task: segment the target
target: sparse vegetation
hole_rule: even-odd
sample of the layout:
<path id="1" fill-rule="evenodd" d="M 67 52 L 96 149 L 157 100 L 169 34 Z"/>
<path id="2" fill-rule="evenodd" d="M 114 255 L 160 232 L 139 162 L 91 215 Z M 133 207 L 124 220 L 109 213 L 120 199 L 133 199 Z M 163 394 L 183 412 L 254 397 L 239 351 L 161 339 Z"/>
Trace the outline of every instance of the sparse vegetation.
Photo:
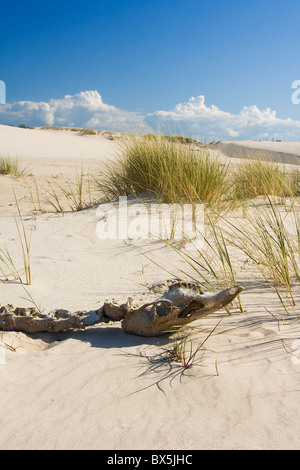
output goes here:
<path id="1" fill-rule="evenodd" d="M 98 131 L 97 131 L 93 129 L 86 128 L 82 130 L 79 133 L 79 135 L 83 136 L 86 135 L 98 135 Z"/>
<path id="2" fill-rule="evenodd" d="M 98 186 L 106 199 L 115 199 L 122 195 L 135 195 L 146 193 L 160 202 L 175 203 L 204 203 L 206 212 L 206 235 L 202 234 L 203 242 L 200 250 L 196 246 L 192 256 L 182 248 L 173 247 L 194 272 L 194 276 L 189 275 L 181 270 L 181 274 L 192 278 L 209 289 L 224 288 L 237 284 L 235 267 L 230 254 L 234 246 L 249 258 L 264 281 L 274 288 L 279 298 L 282 298 L 279 289 L 283 289 L 290 301 L 294 304 L 293 285 L 300 277 L 299 251 L 300 241 L 299 215 L 294 206 L 290 216 L 294 216 L 295 233 L 291 233 L 286 225 L 285 217 L 276 202 L 290 201 L 299 194 L 300 171 L 296 169 L 291 171 L 276 163 L 258 158 L 254 160 L 246 159 L 238 164 L 225 164 L 218 159 L 210 156 L 205 149 L 195 149 L 191 145 L 168 141 L 168 137 L 148 135 L 128 139 L 122 149 L 122 154 L 116 164 L 107 167 L 106 172 L 102 173 Z M 225 215 L 224 209 L 240 207 L 243 211 L 239 221 L 232 221 Z M 239 297 L 239 310 L 244 311 Z"/>
<path id="3" fill-rule="evenodd" d="M 282 165 L 266 160 L 259 156 L 253 160 L 246 158 L 237 164 L 225 163 L 217 156 L 212 157 L 207 149 L 192 139 L 175 136 L 162 136 L 151 134 L 147 134 L 141 137 L 133 136 L 127 136 L 120 145 L 120 155 L 117 161 L 107 166 L 95 181 L 104 199 L 108 200 L 117 198 L 121 195 L 135 195 L 146 193 L 160 201 L 170 203 L 200 202 L 212 206 L 217 210 L 233 207 L 258 196 L 265 196 L 272 195 L 284 198 L 300 195 L 300 171 L 296 169 L 291 171 L 286 170 Z"/>
<path id="4" fill-rule="evenodd" d="M 216 291 L 218 288 L 223 290 L 230 287 L 238 285 L 236 278 L 236 270 L 230 252 L 230 244 L 226 238 L 221 228 L 217 226 L 207 212 L 205 214 L 206 224 L 203 233 L 199 233 L 200 237 L 200 247 L 195 244 L 193 256 L 188 251 L 178 250 L 175 246 L 174 248 L 178 253 L 188 264 L 192 268 L 194 275 L 184 273 L 185 277 L 189 277 L 203 285 L 206 290 Z M 240 296 L 239 294 L 237 298 L 240 311 L 243 312 L 243 308 Z M 227 314 L 230 314 L 230 310 L 226 307 Z"/>
<path id="5" fill-rule="evenodd" d="M 45 126 L 41 127 L 41 130 L 66 130 L 70 131 L 77 132 L 82 130 L 82 128 L 72 127 L 54 126 Z"/>
<path id="6" fill-rule="evenodd" d="M 43 200 L 44 204 L 53 208 L 55 212 L 59 212 L 63 213 L 67 210 L 71 210 L 72 212 L 79 211 L 96 203 L 96 201 L 92 198 L 91 177 L 89 174 L 85 174 L 82 167 L 81 170 L 75 174 L 75 181 L 68 177 L 63 184 L 60 184 L 48 181 L 48 187 L 44 195 Z"/>
<path id="7" fill-rule="evenodd" d="M 195 365 L 200 365 L 197 355 L 203 347 L 206 342 L 209 338 L 214 332 L 222 320 L 220 320 L 216 325 L 204 339 L 193 349 L 193 342 L 190 337 L 189 332 L 180 339 L 174 338 L 168 346 L 162 348 L 162 352 L 156 354 L 151 356 L 147 355 L 141 353 L 141 356 L 146 358 L 151 364 L 155 364 L 159 365 L 165 363 L 170 363 L 174 362 L 179 364 L 182 369 L 185 370 L 189 369 Z M 197 329 L 193 329 L 194 333 Z"/>
<path id="8" fill-rule="evenodd" d="M 300 174 L 299 170 L 293 170 L 292 172 L 288 172 L 283 166 L 273 162 L 265 161 L 260 158 L 253 160 L 244 160 L 239 164 L 236 167 L 233 172 L 233 197 L 239 200 L 245 200 L 263 195 L 263 196 L 270 195 L 281 197 L 285 197 L 297 195 L 300 189 Z"/>
<path id="9" fill-rule="evenodd" d="M 56 126 L 45 126 L 41 127 L 41 130 L 56 130 L 77 132 L 82 136 L 87 135 L 98 135 L 99 133 L 99 131 L 93 129 L 87 128 L 70 127 Z"/>
<path id="10" fill-rule="evenodd" d="M 227 177 L 227 166 L 217 158 L 212 158 L 205 149 L 196 150 L 189 145 L 184 145 L 159 138 L 145 136 L 128 138 L 121 146 L 122 154 L 117 162 L 107 166 L 105 170 L 95 180 L 105 199 L 117 198 L 121 195 L 136 195 L 142 193 L 146 193 L 161 201 L 170 203 L 201 202 L 220 206 L 225 202 L 229 195 L 230 186 Z"/>
<path id="11" fill-rule="evenodd" d="M 109 165 L 96 177 L 81 171 L 76 174 L 75 179 L 67 178 L 62 182 L 48 181 L 47 188 L 39 188 L 37 181 L 27 186 L 35 211 L 46 211 L 50 208 L 56 212 L 79 211 L 101 201 L 115 199 L 123 195 L 139 195 L 145 193 L 154 198 L 156 202 L 179 203 L 205 203 L 206 232 L 202 236 L 202 249 L 195 247 L 193 256 L 182 247 L 173 246 L 195 274 L 187 274 L 183 268 L 180 272 L 213 291 L 237 285 L 237 268 L 231 254 L 234 247 L 249 258 L 263 280 L 273 287 L 285 306 L 284 297 L 294 302 L 293 285 L 300 277 L 300 221 L 297 199 L 300 189 L 300 173 L 298 169 L 288 170 L 282 165 L 269 161 L 245 159 L 237 164 L 226 164 L 218 158 L 211 156 L 206 148 L 197 147 L 192 139 L 175 136 L 159 136 L 148 134 L 141 137 L 127 134 L 120 143 L 120 154 L 117 161 Z M 20 211 L 18 233 L 22 242 L 26 282 L 30 283 L 30 245 L 26 239 Z M 19 275 L 9 251 L 4 247 L 0 252 L 3 276 L 5 271 L 15 278 Z M 24 174 L 17 160 L 2 157 L 0 164 L 4 172 L 12 174 Z M 286 225 L 286 214 L 276 202 L 293 202 L 288 216 L 292 218 L 293 234 Z M 226 216 L 223 209 L 242 209 L 236 220 Z M 93 135 L 98 132 L 89 129 L 65 128 Z M 238 308 L 243 311 L 240 297 L 238 297 Z M 95 187 L 99 193 L 95 198 Z"/>
<path id="12" fill-rule="evenodd" d="M 31 266 L 30 262 L 31 256 L 31 232 L 29 237 L 25 228 L 24 222 L 17 199 L 15 194 L 15 198 L 18 214 L 18 219 L 15 215 L 15 222 L 23 257 L 23 269 L 16 269 L 16 263 L 6 245 L 2 248 L 0 248 L 0 271 L 5 280 L 9 281 L 10 279 L 17 280 L 21 283 L 23 283 L 22 276 L 24 273 L 25 275 L 26 284 L 31 285 Z"/>
<path id="13" fill-rule="evenodd" d="M 19 205 L 15 194 L 15 199 L 19 218 L 19 221 L 15 215 L 15 221 L 18 233 L 23 256 L 23 264 L 26 282 L 29 286 L 31 283 L 31 266 L 30 262 L 31 256 L 31 232 L 29 238 L 25 228 L 24 222 Z"/>
<path id="14" fill-rule="evenodd" d="M 289 183 L 291 187 L 292 191 L 292 194 L 295 196 L 300 196 L 300 170 L 296 169 L 293 169 L 289 174 Z"/>
<path id="15" fill-rule="evenodd" d="M 144 137 L 145 139 L 156 140 L 164 140 L 172 143 L 187 144 L 194 144 L 198 146 L 202 146 L 204 145 L 200 142 L 194 139 L 188 137 L 180 136 L 172 136 L 166 135 L 160 134 L 162 135 L 154 134 L 145 134 Z"/>
<path id="16" fill-rule="evenodd" d="M 0 156 L 0 174 L 10 175 L 15 177 L 19 177 L 24 176 L 28 174 L 28 169 L 27 167 L 23 168 L 21 166 L 18 159 L 16 158 L 12 159 L 12 158 L 8 156 L 4 157 L 5 156 Z"/>
<path id="17" fill-rule="evenodd" d="M 231 242 L 251 259 L 266 282 L 276 288 L 279 286 L 284 287 L 293 304 L 294 302 L 292 288 L 294 280 L 299 280 L 300 276 L 299 271 L 300 268 L 295 235 L 297 235 L 287 228 L 285 218 L 287 214 L 283 215 L 270 196 L 266 196 L 268 204 L 262 205 L 252 204 L 245 213 L 244 219 L 240 223 L 223 220 L 227 227 Z M 298 228 L 298 222 L 295 218 L 295 224 L 297 230 Z M 295 217 L 296 212 L 289 214 Z M 245 231 L 245 224 L 247 224 L 247 228 Z"/>
<path id="18" fill-rule="evenodd" d="M 22 124 L 18 125 L 19 128 L 30 129 L 35 129 L 35 127 L 24 125 L 26 124 Z"/>
<path id="19" fill-rule="evenodd" d="M 219 320 L 212 330 L 202 339 L 199 339 L 195 333 L 202 333 L 199 328 L 192 328 L 185 332 L 185 334 L 180 337 L 171 337 L 171 341 L 167 345 L 160 348 L 160 351 L 153 354 L 148 354 L 147 352 L 139 351 L 139 353 L 128 353 L 121 352 L 120 354 L 129 357 L 136 357 L 146 361 L 147 367 L 145 373 L 150 374 L 160 374 L 154 384 L 161 390 L 161 384 L 166 380 L 172 381 L 178 377 L 181 379 L 192 367 L 196 366 L 200 367 L 203 366 L 202 359 L 199 355 L 205 350 L 204 345 L 213 334 L 222 320 Z M 218 370 L 216 366 L 216 375 L 219 375 Z M 147 388 L 154 386 L 152 384 L 144 388 Z M 194 338 L 191 337 L 191 332 L 193 332 Z"/>

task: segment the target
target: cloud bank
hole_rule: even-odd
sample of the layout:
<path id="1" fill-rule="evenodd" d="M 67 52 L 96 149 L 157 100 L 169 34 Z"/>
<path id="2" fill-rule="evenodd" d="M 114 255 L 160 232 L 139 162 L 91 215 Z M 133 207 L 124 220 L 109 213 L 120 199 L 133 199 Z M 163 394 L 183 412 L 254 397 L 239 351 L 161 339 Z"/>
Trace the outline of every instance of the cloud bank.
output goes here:
<path id="1" fill-rule="evenodd" d="M 17 125 L 22 124 L 30 126 L 56 126 L 79 127 L 85 127 L 118 131 L 122 131 L 131 127 L 137 127 L 144 121 L 144 117 L 137 113 L 124 111 L 114 106 L 103 103 L 101 96 L 97 91 L 84 91 L 74 95 L 67 95 L 60 99 L 51 99 L 47 102 L 20 101 L 3 105 L 0 105 L 0 123 Z"/>
<path id="2" fill-rule="evenodd" d="M 161 110 L 143 115 L 139 113 L 123 110 L 103 102 L 101 95 L 96 91 L 83 91 L 74 95 L 67 95 L 60 99 L 51 99 L 47 102 L 21 101 L 0 105 L 0 123 L 17 125 L 22 124 L 30 126 L 49 126 L 56 125 L 61 126 L 86 127 L 103 130 L 126 131 L 144 130 L 151 132 L 162 132 L 170 134 L 179 134 L 205 141 L 217 140 L 278 139 L 289 141 L 300 140 L 300 121 L 278 118 L 275 111 L 270 109 L 260 110 L 256 105 L 243 107 L 239 113 L 235 114 L 221 110 L 215 105 L 207 106 L 203 95 L 192 97 L 186 102 L 177 104 L 172 110 Z"/>
<path id="3" fill-rule="evenodd" d="M 300 140 L 300 121 L 296 121 L 291 119 L 281 119 L 276 116 L 276 112 L 268 108 L 262 111 L 256 106 L 246 106 L 237 114 L 233 114 L 220 110 L 217 106 L 213 105 L 209 107 L 205 105 L 205 99 L 203 95 L 196 97 L 191 97 L 187 102 L 178 104 L 170 111 L 158 111 L 147 116 L 147 122 L 153 125 L 158 124 L 163 132 L 169 131 L 168 129 L 177 127 L 184 135 L 188 133 L 192 136 L 197 136 L 202 140 L 231 140 L 263 139 Z"/>

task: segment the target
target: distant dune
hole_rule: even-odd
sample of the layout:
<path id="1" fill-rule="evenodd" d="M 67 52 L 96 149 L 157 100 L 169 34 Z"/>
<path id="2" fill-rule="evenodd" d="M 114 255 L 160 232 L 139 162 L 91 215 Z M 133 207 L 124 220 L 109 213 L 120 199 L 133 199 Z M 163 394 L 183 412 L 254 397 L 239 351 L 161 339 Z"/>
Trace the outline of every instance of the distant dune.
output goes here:
<path id="1" fill-rule="evenodd" d="M 104 160 L 113 155 L 118 147 L 117 142 L 122 134 L 109 131 L 95 131 L 91 129 L 70 128 L 53 126 L 32 129 L 0 125 L 0 154 L 25 159 L 29 158 L 50 159 L 54 158 L 63 159 L 89 159 Z M 281 163 L 300 165 L 300 141 L 294 142 L 280 142 L 248 140 L 246 141 L 222 141 L 209 144 L 208 148 L 230 158 L 256 158 L 258 155 L 262 158 Z M 186 139 L 187 143 L 192 139 Z"/>
<path id="2" fill-rule="evenodd" d="M 37 128 L 31 129 L 0 125 L 0 154 L 24 159 L 31 158 L 48 159 L 54 158 L 58 159 L 62 158 L 67 159 L 98 159 L 105 155 L 105 157 L 110 156 L 115 147 L 111 141 L 111 133 L 103 133 L 95 135 L 80 135 L 81 129 L 74 131 L 64 129 L 60 130 L 48 128 L 48 129 Z"/>
<path id="3" fill-rule="evenodd" d="M 258 157 L 270 160 L 275 162 L 288 164 L 299 165 L 300 163 L 300 142 L 280 142 L 247 140 L 249 141 L 222 141 L 211 144 L 208 147 L 213 150 L 217 150 L 224 155 L 231 158 L 256 158 Z"/>

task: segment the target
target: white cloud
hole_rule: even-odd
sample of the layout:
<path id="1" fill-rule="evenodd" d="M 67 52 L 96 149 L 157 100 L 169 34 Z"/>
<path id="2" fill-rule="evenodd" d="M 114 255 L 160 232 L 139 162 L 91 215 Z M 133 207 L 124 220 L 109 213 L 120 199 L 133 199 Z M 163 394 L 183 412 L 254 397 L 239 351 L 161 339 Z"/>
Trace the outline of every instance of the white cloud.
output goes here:
<path id="1" fill-rule="evenodd" d="M 228 136 L 235 138 L 239 137 L 239 131 L 235 131 L 234 129 L 230 128 L 226 128 L 226 130 L 228 134 Z"/>
<path id="2" fill-rule="evenodd" d="M 262 111 L 256 106 L 245 106 L 238 114 L 233 114 L 220 110 L 217 106 L 213 105 L 209 107 L 205 105 L 205 97 L 203 95 L 196 97 L 192 97 L 186 102 L 178 104 L 171 111 L 157 111 L 146 116 L 147 122 L 153 127 L 168 133 L 173 132 L 191 136 L 203 140 L 227 140 L 232 138 L 245 139 L 265 139 L 300 140 L 300 121 L 296 121 L 291 119 L 281 119 L 276 117 L 276 112 L 268 108 Z"/>
<path id="3" fill-rule="evenodd" d="M 3 124 L 12 124 L 16 125 L 23 124 L 35 126 L 46 126 L 59 125 L 64 126 L 87 127 L 119 131 L 126 130 L 139 126 L 144 123 L 144 118 L 137 113 L 124 111 L 114 106 L 110 105 L 104 103 L 98 91 L 85 91 L 74 95 L 67 95 L 60 99 L 50 99 L 49 102 L 41 102 L 21 101 L 13 103 L 9 103 L 0 106 L 0 122 Z"/>
<path id="4" fill-rule="evenodd" d="M 275 111 L 269 109 L 261 110 L 255 105 L 243 107 L 239 113 L 234 114 L 221 110 L 215 105 L 207 106 L 203 95 L 192 97 L 186 102 L 180 103 L 169 111 L 161 110 L 143 115 L 136 112 L 129 112 L 108 104 L 104 103 L 98 91 L 84 91 L 74 95 L 67 95 L 60 99 L 51 99 L 47 102 L 22 101 L 0 105 L 0 123 L 17 125 L 22 124 L 37 126 L 54 125 L 84 127 L 120 131 L 136 131 L 142 129 L 149 131 L 181 134 L 201 140 L 263 139 L 300 140 L 300 121 L 278 118 Z"/>

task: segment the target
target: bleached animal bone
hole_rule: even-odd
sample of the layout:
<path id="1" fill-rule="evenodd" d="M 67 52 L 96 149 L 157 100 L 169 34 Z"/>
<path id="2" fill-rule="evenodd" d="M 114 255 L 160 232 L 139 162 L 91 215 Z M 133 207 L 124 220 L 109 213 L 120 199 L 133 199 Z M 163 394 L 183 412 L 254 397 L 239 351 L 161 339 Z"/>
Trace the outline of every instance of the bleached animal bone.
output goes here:
<path id="1" fill-rule="evenodd" d="M 218 310 L 230 303 L 244 289 L 240 285 L 215 293 L 208 293 L 204 294 L 199 285 L 195 283 L 181 282 L 171 284 L 167 292 L 155 301 L 143 305 L 139 307 L 132 304 L 132 298 L 128 299 L 127 303 L 119 305 L 107 301 L 99 310 L 70 312 L 60 309 L 44 314 L 34 308 L 15 308 L 10 305 L 0 307 L 0 330 L 11 331 L 22 331 L 27 333 L 46 332 L 61 332 L 76 329 L 82 329 L 101 322 L 120 321 L 125 332 L 143 336 L 157 336 L 181 327 Z"/>

